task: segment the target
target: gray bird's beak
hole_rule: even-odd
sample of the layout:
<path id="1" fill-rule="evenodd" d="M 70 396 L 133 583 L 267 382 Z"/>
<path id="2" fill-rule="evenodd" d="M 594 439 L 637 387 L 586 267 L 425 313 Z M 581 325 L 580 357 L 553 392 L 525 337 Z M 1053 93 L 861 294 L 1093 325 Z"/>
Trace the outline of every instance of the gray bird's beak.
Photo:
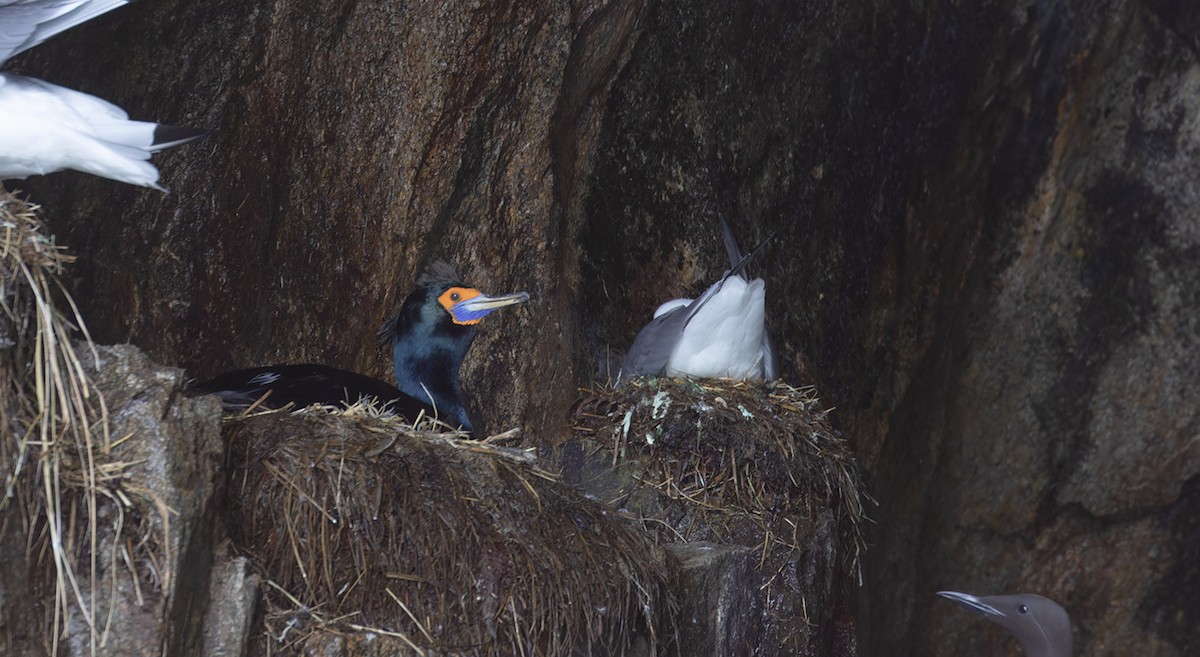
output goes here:
<path id="1" fill-rule="evenodd" d="M 938 591 L 937 595 L 953 601 L 984 615 L 998 617 L 1005 615 L 997 609 L 981 601 L 978 597 L 964 593 L 952 591 Z"/>

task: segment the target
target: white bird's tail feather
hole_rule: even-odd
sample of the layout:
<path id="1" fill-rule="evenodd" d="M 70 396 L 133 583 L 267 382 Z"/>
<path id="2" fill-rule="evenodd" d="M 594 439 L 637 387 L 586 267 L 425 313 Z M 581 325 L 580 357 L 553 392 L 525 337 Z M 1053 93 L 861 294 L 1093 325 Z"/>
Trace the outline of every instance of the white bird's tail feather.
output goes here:
<path id="1" fill-rule="evenodd" d="M 156 152 L 195 141 L 209 135 L 212 131 L 201 129 L 161 124 L 156 124 L 154 135 L 154 141 L 150 148 L 151 152 Z"/>

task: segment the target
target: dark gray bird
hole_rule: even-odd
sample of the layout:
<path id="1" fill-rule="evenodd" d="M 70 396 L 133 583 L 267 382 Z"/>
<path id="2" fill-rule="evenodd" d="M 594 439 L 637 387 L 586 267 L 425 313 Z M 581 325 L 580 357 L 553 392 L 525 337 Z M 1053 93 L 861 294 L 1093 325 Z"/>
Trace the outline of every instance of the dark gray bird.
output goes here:
<path id="1" fill-rule="evenodd" d="M 190 385 L 187 392 L 189 396 L 212 394 L 220 397 L 225 412 L 234 413 L 251 408 L 278 409 L 290 405 L 293 410 L 315 405 L 336 407 L 352 406 L 363 401 L 370 401 L 393 413 L 415 421 L 421 414 L 431 418 L 439 417 L 437 410 L 428 402 L 409 396 L 390 384 L 355 372 L 318 364 L 305 363 L 264 366 L 227 372 L 208 380 Z"/>
<path id="2" fill-rule="evenodd" d="M 209 131 L 131 120 L 121 108 L 99 98 L 30 77 L 0 72 L 0 180 L 14 179 L 72 169 L 119 181 L 166 191 L 158 182 L 159 172 L 148 160 L 153 153 L 204 137 Z M 64 30 L 125 4 L 127 0 L 0 0 L 0 65 L 9 57 L 32 47 Z"/>
<path id="3" fill-rule="evenodd" d="M 755 380 L 774 380 L 777 376 L 774 349 L 765 328 L 765 282 L 760 278 L 748 280 L 744 270 L 765 241 L 748 254 L 742 253 L 727 222 L 718 218 L 731 268 L 697 299 L 675 299 L 659 305 L 652 320 L 638 333 L 626 356 L 617 382 L 623 382 L 634 376 L 690 376 L 700 378 L 725 378 Z"/>
<path id="4" fill-rule="evenodd" d="M 987 619 L 1004 627 L 1016 637 L 1029 657 L 1072 657 L 1072 636 L 1069 616 L 1063 608 L 1052 600 L 1035 594 L 1020 594 L 979 597 L 969 594 L 951 591 L 941 591 L 936 594 L 956 602 L 983 615 Z"/>

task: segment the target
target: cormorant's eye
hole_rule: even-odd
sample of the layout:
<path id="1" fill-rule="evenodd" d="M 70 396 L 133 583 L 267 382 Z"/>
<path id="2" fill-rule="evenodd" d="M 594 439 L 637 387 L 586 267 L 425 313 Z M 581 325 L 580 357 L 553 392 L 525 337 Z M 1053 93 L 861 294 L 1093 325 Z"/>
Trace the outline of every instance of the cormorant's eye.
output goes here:
<path id="1" fill-rule="evenodd" d="M 1018 609 L 1021 614 L 1025 614 L 1028 613 L 1028 609 L 1027 605 L 1023 604 L 1018 605 Z"/>
<path id="2" fill-rule="evenodd" d="M 457 292 L 453 292 L 450 296 L 450 297 L 452 301 L 457 302 L 460 300 L 460 294 Z"/>

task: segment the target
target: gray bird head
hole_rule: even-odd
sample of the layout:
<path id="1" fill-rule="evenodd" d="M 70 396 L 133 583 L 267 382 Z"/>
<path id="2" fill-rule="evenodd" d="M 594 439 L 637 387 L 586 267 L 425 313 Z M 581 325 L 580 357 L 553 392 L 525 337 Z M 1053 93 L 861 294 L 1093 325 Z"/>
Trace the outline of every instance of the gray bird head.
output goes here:
<path id="1" fill-rule="evenodd" d="M 989 620 L 1006 628 L 1016 637 L 1029 657 L 1072 657 L 1072 637 L 1069 616 L 1063 608 L 1052 600 L 1035 594 L 1017 594 L 980 597 L 953 591 L 939 591 L 938 595 L 956 602 L 983 615 Z"/>

